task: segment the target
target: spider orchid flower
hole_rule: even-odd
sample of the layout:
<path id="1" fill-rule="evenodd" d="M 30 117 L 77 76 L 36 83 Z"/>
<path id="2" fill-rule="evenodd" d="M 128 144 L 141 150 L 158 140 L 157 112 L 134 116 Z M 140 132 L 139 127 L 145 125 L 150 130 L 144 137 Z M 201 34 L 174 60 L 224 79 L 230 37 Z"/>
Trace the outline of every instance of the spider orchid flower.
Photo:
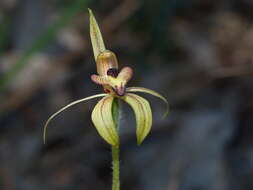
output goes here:
<path id="1" fill-rule="evenodd" d="M 96 98 L 103 97 L 96 105 L 93 110 L 91 115 L 92 121 L 101 137 L 108 143 L 114 146 L 119 146 L 119 137 L 112 111 L 113 107 L 113 103 L 116 98 L 124 101 L 133 109 L 136 120 L 136 129 L 137 143 L 141 144 L 150 131 L 152 124 L 152 111 L 149 102 L 141 96 L 135 94 L 134 92 L 141 92 L 150 94 L 159 98 L 165 102 L 167 106 L 167 110 L 165 116 L 168 112 L 168 103 L 166 99 L 158 93 L 149 89 L 141 87 L 126 87 L 128 82 L 133 77 L 133 70 L 129 67 L 125 67 L 120 70 L 118 66 L 117 56 L 111 51 L 106 49 L 103 40 L 99 27 L 91 10 L 89 8 L 90 22 L 90 34 L 95 60 L 96 62 L 97 74 L 91 75 L 91 80 L 97 84 L 102 86 L 104 90 L 104 93 L 91 96 L 75 101 L 62 108 L 51 116 L 47 121 L 44 127 L 44 143 L 46 139 L 46 132 L 49 122 L 59 114 L 70 107 L 88 100 Z"/>

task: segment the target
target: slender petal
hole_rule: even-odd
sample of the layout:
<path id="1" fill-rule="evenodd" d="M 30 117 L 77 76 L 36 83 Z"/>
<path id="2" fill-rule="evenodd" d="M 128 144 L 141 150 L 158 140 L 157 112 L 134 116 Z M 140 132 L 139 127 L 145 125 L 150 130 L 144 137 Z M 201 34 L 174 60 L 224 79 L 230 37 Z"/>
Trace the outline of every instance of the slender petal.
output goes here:
<path id="1" fill-rule="evenodd" d="M 101 32 L 100 31 L 99 27 L 95 18 L 91 9 L 87 9 L 89 10 L 90 20 L 90 35 L 93 49 L 95 60 L 96 61 L 99 54 L 105 51 L 105 47 Z"/>
<path id="2" fill-rule="evenodd" d="M 51 120 L 53 119 L 59 114 L 69 108 L 75 105 L 86 101 L 94 98 L 102 97 L 108 95 L 106 94 L 99 94 L 91 96 L 81 99 L 80 99 L 69 104 L 59 110 L 52 115 L 50 117 L 47 121 L 45 125 L 44 124 L 43 138 L 45 144 L 46 140 L 47 128 Z"/>
<path id="3" fill-rule="evenodd" d="M 168 102 L 165 97 L 164 97 L 155 91 L 153 91 L 153 90 L 141 87 L 130 87 L 125 90 L 128 92 L 141 92 L 145 93 L 150 94 L 161 99 L 162 100 L 166 103 L 166 111 L 163 116 L 164 117 L 166 117 L 168 114 L 169 110 L 169 106 Z"/>
<path id="4" fill-rule="evenodd" d="M 119 144 L 119 138 L 114 121 L 113 122 L 112 110 L 112 106 L 114 98 L 113 96 L 109 95 L 99 101 L 93 110 L 92 115 L 92 121 L 101 137 L 108 143 L 114 146 L 118 146 Z"/>
<path id="5" fill-rule="evenodd" d="M 148 134 L 150 132 L 152 124 L 152 113 L 149 102 L 145 99 L 135 94 L 131 93 L 127 93 L 123 98 L 132 108 L 134 111 L 136 119 L 136 127 L 137 143 L 140 145 Z"/>

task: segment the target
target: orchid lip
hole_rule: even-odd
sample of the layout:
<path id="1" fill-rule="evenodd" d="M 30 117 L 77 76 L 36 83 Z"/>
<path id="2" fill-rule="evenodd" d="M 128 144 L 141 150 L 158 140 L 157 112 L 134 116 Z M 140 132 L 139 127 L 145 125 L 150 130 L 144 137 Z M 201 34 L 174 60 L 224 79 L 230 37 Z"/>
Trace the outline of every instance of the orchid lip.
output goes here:
<path id="1" fill-rule="evenodd" d="M 118 93 L 116 94 L 119 96 L 124 96 L 126 94 L 124 93 L 120 94 Z"/>
<path id="2" fill-rule="evenodd" d="M 119 88 L 113 88 L 113 89 L 118 96 L 124 96 L 125 95 L 126 89 L 126 88 L 122 86 Z"/>

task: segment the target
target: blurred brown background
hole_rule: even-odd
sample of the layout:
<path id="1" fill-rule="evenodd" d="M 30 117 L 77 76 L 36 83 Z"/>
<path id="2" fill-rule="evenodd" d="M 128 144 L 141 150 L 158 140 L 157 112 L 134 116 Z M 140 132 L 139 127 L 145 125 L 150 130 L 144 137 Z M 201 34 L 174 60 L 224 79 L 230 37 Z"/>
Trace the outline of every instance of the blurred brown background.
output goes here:
<path id="1" fill-rule="evenodd" d="M 121 176 L 122 190 L 253 190 L 253 84 L 253 11 L 253 2 L 249 0 L 138 0 L 105 0 L 0 0 L 0 190 L 109 190 L 111 185 L 111 165 L 110 148 L 98 135 L 91 122 L 90 115 L 96 100 L 75 107 L 63 113 L 49 125 L 47 145 L 42 144 L 42 127 L 49 116 L 61 107 L 74 100 L 101 92 L 101 88 L 91 82 L 90 75 L 96 72 L 89 36 L 89 28 L 87 7 L 92 8 L 102 30 L 107 48 L 116 53 L 121 66 L 129 66 L 134 68 L 134 77 L 129 85 L 146 87 L 156 90 L 165 96 L 170 102 L 170 115 L 162 121 L 163 104 L 155 98 L 146 95 L 153 108 L 154 122 L 152 132 L 141 147 L 136 146 L 134 118 L 132 111 L 124 103 L 121 131 Z"/>

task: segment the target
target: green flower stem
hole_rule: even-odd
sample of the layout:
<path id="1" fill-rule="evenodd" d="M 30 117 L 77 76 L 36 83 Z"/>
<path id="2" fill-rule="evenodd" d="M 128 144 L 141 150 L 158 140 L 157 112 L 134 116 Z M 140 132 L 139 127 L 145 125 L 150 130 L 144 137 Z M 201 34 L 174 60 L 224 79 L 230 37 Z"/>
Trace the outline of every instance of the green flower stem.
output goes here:
<path id="1" fill-rule="evenodd" d="M 112 190 L 120 190 L 120 165 L 119 161 L 120 145 L 116 146 L 112 146 L 112 168 L 113 172 L 112 181 Z M 115 123 L 115 125 L 118 131 L 119 131 L 119 120 L 120 110 L 119 101 L 116 97 L 113 102 L 112 111 L 113 118 Z"/>
<path id="2" fill-rule="evenodd" d="M 112 146 L 112 160 L 113 158 L 112 165 L 113 172 L 112 185 L 112 190 L 120 190 L 120 183 L 119 174 L 120 176 L 119 155 L 120 149 L 118 145 L 118 147 L 114 146 Z"/>

